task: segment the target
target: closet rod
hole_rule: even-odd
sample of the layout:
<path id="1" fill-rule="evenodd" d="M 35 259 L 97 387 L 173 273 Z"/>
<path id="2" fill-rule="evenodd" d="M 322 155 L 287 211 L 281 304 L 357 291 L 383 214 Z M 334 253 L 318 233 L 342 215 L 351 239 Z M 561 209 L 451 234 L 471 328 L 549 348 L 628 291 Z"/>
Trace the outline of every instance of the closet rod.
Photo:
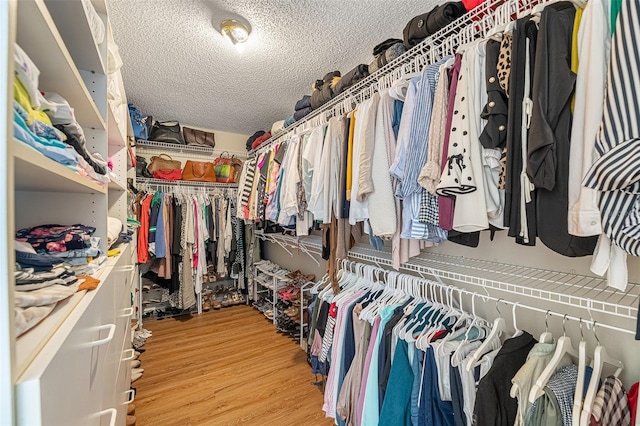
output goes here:
<path id="1" fill-rule="evenodd" d="M 436 286 L 445 290 L 460 294 L 464 293 L 473 297 L 478 297 L 485 301 L 490 300 L 496 302 L 496 305 L 501 302 L 508 305 L 520 307 L 536 312 L 542 313 L 546 315 L 559 317 L 565 320 L 570 320 L 578 322 L 582 322 L 589 327 L 600 327 L 627 334 L 635 335 L 635 330 L 632 330 L 612 325 L 592 319 L 588 319 L 554 311 L 540 308 L 525 304 L 521 302 L 516 302 L 502 298 L 491 296 L 487 294 L 480 294 L 476 292 L 451 285 L 441 283 L 423 278 L 400 273 L 397 273 L 396 279 L 403 276 L 407 276 L 414 280 L 417 280 L 423 286 L 427 284 Z M 369 265 L 354 261 L 346 260 L 351 266 L 365 265 L 381 273 L 386 274 L 391 271 L 380 267 Z"/>
<path id="2" fill-rule="evenodd" d="M 480 5 L 424 40 L 420 43 L 344 91 L 318 109 L 313 111 L 307 116 L 288 127 L 277 132 L 263 144 L 255 149 L 250 151 L 249 155 L 257 155 L 269 149 L 278 141 L 285 136 L 291 136 L 307 129 L 308 124 L 327 121 L 332 115 L 333 111 L 339 104 L 353 100 L 365 100 L 367 94 L 371 93 L 378 88 L 369 89 L 374 85 L 379 86 L 381 81 L 406 66 L 414 66 L 413 71 L 421 71 L 422 67 L 430 63 L 428 59 L 434 55 L 444 55 L 444 53 L 453 53 L 460 45 L 469 41 L 469 37 L 474 38 L 483 37 L 490 29 L 511 19 L 513 15 L 505 13 L 503 9 L 516 10 L 518 15 L 535 5 L 545 3 L 552 0 L 487 0 Z"/>

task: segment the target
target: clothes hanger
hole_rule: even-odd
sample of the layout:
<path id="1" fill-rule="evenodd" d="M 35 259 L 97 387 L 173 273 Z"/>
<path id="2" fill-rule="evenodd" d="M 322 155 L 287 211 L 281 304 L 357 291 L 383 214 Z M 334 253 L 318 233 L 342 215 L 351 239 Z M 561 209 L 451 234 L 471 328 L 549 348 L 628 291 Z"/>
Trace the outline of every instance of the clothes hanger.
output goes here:
<path id="1" fill-rule="evenodd" d="M 421 345 L 420 349 L 426 350 L 427 346 L 426 341 L 424 339 L 429 337 L 441 330 L 442 330 L 442 325 L 450 309 L 448 305 L 445 303 L 445 299 L 443 293 L 444 286 L 439 284 L 433 283 L 437 285 L 439 290 L 438 308 L 430 318 L 428 323 L 414 338 L 417 347 Z"/>
<path id="2" fill-rule="evenodd" d="M 421 349 L 426 350 L 426 348 L 432 344 L 433 340 L 439 331 L 445 328 L 445 323 L 448 319 L 455 318 L 456 323 L 461 314 L 452 304 L 452 295 L 454 288 L 453 286 L 449 286 L 446 291 L 448 310 L 445 312 L 437 323 L 428 334 L 424 335 L 420 340 L 416 342 L 416 346 L 419 346 Z M 458 333 L 457 336 L 458 336 L 462 333 Z"/>
<path id="3" fill-rule="evenodd" d="M 556 371 L 562 359 L 565 355 L 569 355 L 575 359 L 579 359 L 579 353 L 572 345 L 570 337 L 566 336 L 566 323 L 567 315 L 565 314 L 563 318 L 563 335 L 558 340 L 555 351 L 553 356 L 532 387 L 528 398 L 530 403 L 532 403 L 541 396 L 542 396 L 544 392 L 543 390 L 549 380 Z"/>
<path id="4" fill-rule="evenodd" d="M 579 323 L 581 338 L 578 348 L 578 373 L 576 385 L 576 389 L 574 395 L 574 402 L 572 410 L 572 425 L 579 425 L 584 400 L 583 399 L 584 386 L 587 362 L 586 355 L 586 341 L 584 340 L 583 329 L 583 321 L 580 317 Z"/>
<path id="5" fill-rule="evenodd" d="M 499 302 L 503 299 L 499 299 L 496 303 L 496 309 L 499 315 L 494 322 L 490 333 L 482 344 L 473 354 L 467 363 L 466 367 L 467 371 L 471 371 L 476 365 L 476 364 L 485 353 L 490 346 L 494 341 L 499 341 L 501 336 L 506 330 L 506 322 L 502 316 L 498 306 Z"/>
<path id="6" fill-rule="evenodd" d="M 548 309 L 545 315 L 545 330 L 541 335 L 539 339 L 540 344 L 541 343 L 553 343 L 554 339 L 552 334 L 548 329 L 548 319 L 550 312 Z"/>
<path id="7" fill-rule="evenodd" d="M 593 369 L 583 406 L 580 421 L 580 426 L 588 426 L 591 418 L 591 413 L 593 405 L 598 389 L 598 385 L 602 375 L 602 371 L 605 363 L 617 368 L 613 375 L 618 378 L 624 367 L 623 363 L 608 354 L 605 346 L 601 345 L 597 335 L 597 322 L 593 321 L 593 327 L 594 335 L 598 344 L 594 351 Z"/>
<path id="8" fill-rule="evenodd" d="M 515 331 L 511 338 L 513 338 L 517 337 L 523 334 L 523 331 L 518 328 L 517 325 L 516 307 L 519 305 L 519 302 L 514 302 L 512 308 L 512 316 L 513 324 Z"/>
<path id="9" fill-rule="evenodd" d="M 468 326 L 463 339 L 460 344 L 453 353 L 451 358 L 457 357 L 460 352 L 462 348 L 465 344 L 469 343 L 470 339 L 470 335 L 469 334 L 472 328 L 477 326 L 479 329 L 481 323 L 483 320 L 476 314 L 475 305 L 475 298 L 478 294 L 474 292 L 472 295 L 472 313 L 471 311 L 472 320 Z"/>
<path id="10" fill-rule="evenodd" d="M 433 296 L 433 283 L 429 281 L 425 281 L 427 294 L 431 294 L 427 298 L 427 302 L 416 314 L 413 321 L 408 321 L 404 328 L 400 331 L 399 336 L 407 342 L 415 342 L 415 333 L 418 328 L 424 325 L 429 324 L 431 319 L 438 311 L 438 307 Z"/>
<path id="11" fill-rule="evenodd" d="M 473 320 L 470 314 L 465 311 L 462 307 L 462 304 L 460 303 L 461 306 L 457 320 L 451 327 L 454 331 L 448 334 L 441 339 L 442 344 L 457 338 L 461 336 L 461 335 L 468 336 L 468 326 L 463 326 L 463 324 L 468 323 Z M 444 345 L 440 345 L 437 353 L 443 356 L 446 355 L 442 352 Z M 462 300 L 462 288 L 457 288 L 458 292 L 458 296 L 460 301 Z"/>

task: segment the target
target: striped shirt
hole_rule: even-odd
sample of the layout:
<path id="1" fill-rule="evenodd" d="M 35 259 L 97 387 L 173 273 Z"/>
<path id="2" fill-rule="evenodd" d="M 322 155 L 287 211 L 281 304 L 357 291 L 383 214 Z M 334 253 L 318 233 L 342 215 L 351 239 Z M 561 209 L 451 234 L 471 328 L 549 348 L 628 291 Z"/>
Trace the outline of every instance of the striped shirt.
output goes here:
<path id="1" fill-rule="evenodd" d="M 585 186 L 599 191 L 599 207 L 602 215 L 603 231 L 612 241 L 626 252 L 636 256 L 640 255 L 640 179 L 640 104 L 637 93 L 640 88 L 640 51 L 636 42 L 640 34 L 640 3 L 636 1 L 628 1 L 622 3 L 612 44 L 604 109 L 604 113 L 596 143 L 596 150 L 601 157 L 594 163 L 584 179 Z"/>

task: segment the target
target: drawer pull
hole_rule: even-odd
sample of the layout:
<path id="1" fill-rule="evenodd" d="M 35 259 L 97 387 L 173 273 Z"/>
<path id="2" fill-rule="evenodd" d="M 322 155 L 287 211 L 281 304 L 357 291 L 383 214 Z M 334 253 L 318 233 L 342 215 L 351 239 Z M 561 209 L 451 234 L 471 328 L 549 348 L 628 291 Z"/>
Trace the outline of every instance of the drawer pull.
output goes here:
<path id="1" fill-rule="evenodd" d="M 124 310 L 125 313 L 121 316 L 124 317 L 130 317 L 132 316 L 134 312 L 134 308 L 133 307 L 129 307 Z"/>
<path id="2" fill-rule="evenodd" d="M 127 404 L 127 405 L 133 403 L 135 399 L 135 390 L 131 389 L 126 392 L 129 396 L 129 400 L 124 403 Z"/>
<path id="3" fill-rule="evenodd" d="M 135 265 L 125 265 L 127 266 L 123 266 L 114 268 L 114 271 L 117 272 L 129 272 L 134 270 L 135 269 Z"/>
<path id="4" fill-rule="evenodd" d="M 110 419 L 109 426 L 115 426 L 117 414 L 117 410 L 114 408 L 109 408 L 98 413 L 98 416 L 101 417 L 107 414 L 110 414 Z"/>
<path id="5" fill-rule="evenodd" d="M 97 346 L 102 345 L 111 341 L 113 338 L 115 334 L 116 329 L 116 325 L 114 324 L 108 324 L 97 327 L 100 331 L 105 329 L 109 329 L 109 333 L 108 336 L 102 339 L 92 342 L 91 346 Z"/>
<path id="6" fill-rule="evenodd" d="M 123 362 L 133 360 L 135 357 L 135 350 L 133 349 L 128 349 L 124 351 L 125 355 L 126 353 L 130 353 L 130 355 L 123 358 L 122 359 Z"/>

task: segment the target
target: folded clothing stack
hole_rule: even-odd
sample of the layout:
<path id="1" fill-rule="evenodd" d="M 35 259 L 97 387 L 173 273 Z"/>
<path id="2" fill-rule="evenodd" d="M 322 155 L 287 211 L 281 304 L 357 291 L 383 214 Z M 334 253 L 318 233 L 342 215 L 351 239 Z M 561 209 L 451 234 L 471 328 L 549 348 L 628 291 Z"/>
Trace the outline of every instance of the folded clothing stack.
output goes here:
<path id="1" fill-rule="evenodd" d="M 15 43 L 14 58 L 16 73 L 14 80 L 14 100 L 13 104 L 14 120 L 14 138 L 33 148 L 47 157 L 68 167 L 82 175 L 101 183 L 109 183 L 107 162 L 97 153 L 89 153 L 83 131 L 75 119 L 73 110 L 65 99 L 54 93 L 41 93 L 38 89 L 40 71 L 25 52 Z"/>
<path id="2" fill-rule="evenodd" d="M 304 95 L 301 99 L 296 102 L 295 109 L 293 116 L 294 121 L 297 121 L 303 118 L 314 110 L 311 106 L 311 95 Z"/>
<path id="3" fill-rule="evenodd" d="M 370 75 L 370 67 L 365 64 L 358 65 L 342 77 L 335 87 L 334 90 L 334 96 L 341 93 L 359 81 L 366 77 Z"/>
<path id="4" fill-rule="evenodd" d="M 16 330 L 18 336 L 32 328 L 53 311 L 57 303 L 73 295 L 76 291 L 95 289 L 100 281 L 91 276 L 106 259 L 99 247 L 100 239 L 92 236 L 96 228 L 80 225 L 65 226 L 57 225 L 44 225 L 39 227 L 21 229 L 16 234 L 15 246 L 16 264 L 14 274 L 16 285 L 14 298 L 15 304 Z"/>
<path id="5" fill-rule="evenodd" d="M 246 143 L 246 147 L 247 151 L 251 150 L 253 145 L 254 141 L 260 137 L 265 134 L 265 131 L 261 130 L 257 131 L 253 134 L 253 135 L 249 137 Z"/>
<path id="6" fill-rule="evenodd" d="M 384 41 L 375 46 L 373 50 L 373 54 L 374 58 L 368 68 L 368 72 L 374 72 L 381 68 L 391 61 L 405 53 L 406 49 L 401 39 L 395 39 L 391 38 Z"/>
<path id="7" fill-rule="evenodd" d="M 258 147 L 267 140 L 271 138 L 272 135 L 270 131 L 267 131 L 260 136 L 256 138 L 253 142 L 251 146 L 251 149 L 255 149 Z"/>
<path id="8" fill-rule="evenodd" d="M 310 101 L 312 109 L 317 109 L 329 101 L 335 96 L 334 89 L 340 80 L 341 75 L 339 71 L 334 71 L 326 74 L 322 80 L 317 80 L 312 86 L 313 89 Z"/>
<path id="9" fill-rule="evenodd" d="M 407 50 L 418 44 L 426 38 L 445 27 L 460 17 L 464 15 L 467 11 L 463 2 L 448 2 L 435 7 L 430 11 L 424 14 L 419 15 L 413 18 L 408 22 L 403 31 L 404 45 Z"/>
<path id="10" fill-rule="evenodd" d="M 16 260 L 21 267 L 33 268 L 37 271 L 50 271 L 56 265 L 63 263 L 71 265 L 86 265 L 95 257 L 101 256 L 102 252 L 99 247 L 100 239 L 92 236 L 96 228 L 80 225 L 64 226 L 60 225 L 43 225 L 38 227 L 22 229 L 16 232 Z"/>

